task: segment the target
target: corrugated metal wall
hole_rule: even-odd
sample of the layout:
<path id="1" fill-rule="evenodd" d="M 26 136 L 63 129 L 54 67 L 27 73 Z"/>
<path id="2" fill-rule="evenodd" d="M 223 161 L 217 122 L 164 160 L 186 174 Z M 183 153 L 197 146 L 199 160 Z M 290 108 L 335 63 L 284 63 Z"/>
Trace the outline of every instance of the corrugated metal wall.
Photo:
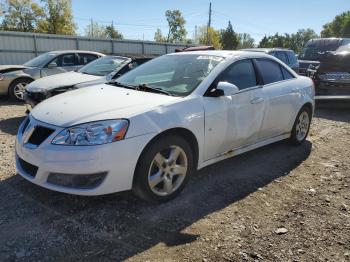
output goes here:
<path id="1" fill-rule="evenodd" d="M 121 40 L 113 40 L 92 38 L 68 36 L 28 33 L 16 32 L 0 31 L 0 64 L 21 64 L 42 53 L 55 50 L 74 50 L 74 49 L 95 51 L 107 54 L 114 54 L 125 55 L 129 54 L 138 55 L 160 55 L 174 52 L 176 48 L 182 48 L 189 45 L 177 44 L 158 43 L 149 41 Z"/>

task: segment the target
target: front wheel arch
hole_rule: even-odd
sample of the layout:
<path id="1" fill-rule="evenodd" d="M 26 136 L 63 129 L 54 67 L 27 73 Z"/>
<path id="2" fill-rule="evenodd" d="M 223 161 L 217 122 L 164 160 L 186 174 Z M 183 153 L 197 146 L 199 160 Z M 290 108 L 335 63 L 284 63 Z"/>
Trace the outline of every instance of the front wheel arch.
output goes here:
<path id="1" fill-rule="evenodd" d="M 165 130 L 162 132 L 158 134 L 150 140 L 144 148 L 139 156 L 134 173 L 135 173 L 136 169 L 140 161 L 140 159 L 143 154 L 151 144 L 152 144 L 159 139 L 166 136 L 174 135 L 183 138 L 190 143 L 193 155 L 193 166 L 196 170 L 198 165 L 199 151 L 198 142 L 196 136 L 189 130 L 185 128 L 177 127 L 178 128 L 173 128 Z M 133 183 L 134 185 L 135 178 L 135 174 L 134 175 L 133 179 Z"/>
<path id="2" fill-rule="evenodd" d="M 31 82 L 35 81 L 36 80 L 30 77 L 25 76 L 21 76 L 19 77 L 18 77 L 14 79 L 9 83 L 8 88 L 8 95 L 10 96 L 11 89 L 14 83 L 19 81 L 21 80 L 25 80 Z"/>

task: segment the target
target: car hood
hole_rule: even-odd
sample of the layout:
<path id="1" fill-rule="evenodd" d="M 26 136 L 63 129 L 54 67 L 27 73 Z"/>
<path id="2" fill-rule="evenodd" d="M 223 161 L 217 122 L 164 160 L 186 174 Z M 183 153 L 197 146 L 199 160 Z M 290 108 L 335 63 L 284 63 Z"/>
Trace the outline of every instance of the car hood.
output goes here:
<path id="1" fill-rule="evenodd" d="M 108 119 L 128 118 L 136 114 L 142 113 L 158 106 L 164 105 L 181 98 L 161 94 L 132 90 L 105 84 L 101 84 L 71 91 L 50 98 L 40 103 L 31 111 L 31 115 L 36 119 L 43 122 L 57 126 L 66 127 L 82 123 Z"/>
<path id="2" fill-rule="evenodd" d="M 21 70 L 28 68 L 22 65 L 0 65 L 0 73 L 5 73 Z"/>
<path id="3" fill-rule="evenodd" d="M 39 79 L 29 84 L 26 88 L 27 91 L 32 92 L 45 92 L 58 88 L 65 87 L 69 87 L 78 84 L 82 83 L 96 80 L 101 79 L 105 78 L 104 77 L 92 75 L 84 74 L 76 72 L 66 72 L 68 73 L 63 73 L 49 76 L 42 78 Z"/>

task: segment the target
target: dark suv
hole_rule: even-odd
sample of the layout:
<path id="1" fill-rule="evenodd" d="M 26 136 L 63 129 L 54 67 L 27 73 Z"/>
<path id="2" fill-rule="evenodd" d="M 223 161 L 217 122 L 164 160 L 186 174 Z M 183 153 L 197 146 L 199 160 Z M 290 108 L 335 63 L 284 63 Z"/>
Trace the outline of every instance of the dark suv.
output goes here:
<path id="1" fill-rule="evenodd" d="M 300 64 L 299 73 L 302 75 L 307 75 L 308 69 L 319 66 L 321 60 L 327 57 L 327 53 L 332 52 L 336 52 L 340 48 L 349 44 L 350 44 L 350 38 L 321 38 L 317 39 L 312 39 L 307 42 L 305 46 L 301 52 L 299 56 L 299 66 Z"/>
<path id="2" fill-rule="evenodd" d="M 259 52 L 263 52 L 273 56 L 277 58 L 283 62 L 291 68 L 297 73 L 299 73 L 299 64 L 296 56 L 293 50 L 280 48 L 252 48 L 248 49 L 243 49 L 241 50 L 248 51 Z"/>

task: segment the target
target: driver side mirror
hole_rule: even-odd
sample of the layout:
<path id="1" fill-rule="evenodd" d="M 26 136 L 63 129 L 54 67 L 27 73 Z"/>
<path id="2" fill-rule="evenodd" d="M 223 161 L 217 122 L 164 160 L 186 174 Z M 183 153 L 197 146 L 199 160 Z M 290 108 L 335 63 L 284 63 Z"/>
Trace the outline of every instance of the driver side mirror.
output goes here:
<path id="1" fill-rule="evenodd" d="M 48 64 L 47 67 L 48 68 L 56 68 L 57 67 L 57 63 L 56 62 L 52 62 Z"/>
<path id="2" fill-rule="evenodd" d="M 231 96 L 238 93 L 239 91 L 238 87 L 236 85 L 226 82 L 218 82 L 216 89 L 212 92 L 213 96 L 217 97 L 224 96 Z"/>

